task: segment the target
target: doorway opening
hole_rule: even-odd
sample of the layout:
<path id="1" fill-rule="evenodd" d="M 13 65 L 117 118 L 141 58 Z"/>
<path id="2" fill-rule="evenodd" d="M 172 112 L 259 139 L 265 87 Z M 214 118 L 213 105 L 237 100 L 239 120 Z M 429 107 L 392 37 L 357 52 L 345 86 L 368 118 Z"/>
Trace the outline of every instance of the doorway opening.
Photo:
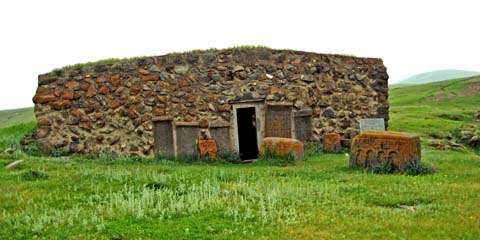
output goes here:
<path id="1" fill-rule="evenodd" d="M 238 136 L 239 150 L 240 160 L 246 160 L 257 159 L 259 151 L 258 149 L 257 134 L 257 125 L 256 120 L 255 107 L 247 107 L 245 108 L 237 108 L 236 112 L 237 124 Z"/>

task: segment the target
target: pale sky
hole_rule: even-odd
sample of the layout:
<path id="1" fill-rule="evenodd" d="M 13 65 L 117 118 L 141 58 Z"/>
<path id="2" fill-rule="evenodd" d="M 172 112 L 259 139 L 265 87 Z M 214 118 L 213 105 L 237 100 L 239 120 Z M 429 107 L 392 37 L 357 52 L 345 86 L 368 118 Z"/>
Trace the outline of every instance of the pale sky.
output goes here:
<path id="1" fill-rule="evenodd" d="M 388 70 L 391 83 L 421 72 L 443 69 L 455 69 L 480 71 L 480 3 L 474 0 L 434 1 L 381 1 L 365 0 L 305 1 L 301 0 L 281 1 L 244 0 L 240 1 L 181 0 L 171 1 L 119 1 L 84 0 L 80 1 L 26 0 L 0 1 L 0 109 L 7 109 L 33 106 L 31 99 L 35 93 L 38 75 L 66 65 L 114 57 L 118 58 L 151 55 L 161 55 L 174 51 L 211 48 L 222 48 L 240 45 L 266 45 L 273 48 L 283 48 L 324 53 L 346 53 L 358 56 L 382 58 Z"/>

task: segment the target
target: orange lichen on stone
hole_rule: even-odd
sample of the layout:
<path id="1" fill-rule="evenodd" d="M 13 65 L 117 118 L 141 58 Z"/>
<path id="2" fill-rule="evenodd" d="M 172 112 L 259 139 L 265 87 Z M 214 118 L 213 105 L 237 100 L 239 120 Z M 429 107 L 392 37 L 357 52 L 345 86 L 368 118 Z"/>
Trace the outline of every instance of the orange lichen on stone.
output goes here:
<path id="1" fill-rule="evenodd" d="M 391 161 L 394 170 L 398 170 L 402 166 L 407 163 L 420 161 L 421 155 L 421 150 L 420 141 L 418 136 L 395 132 L 366 131 L 354 138 L 351 145 L 350 160 L 350 165 L 354 165 L 363 167 L 367 167 L 386 161 Z"/>
<path id="2" fill-rule="evenodd" d="M 198 146 L 200 154 L 201 157 L 209 156 L 215 158 L 216 158 L 217 154 L 217 148 L 216 141 L 214 140 L 199 140 L 198 142 Z"/>
<path id="3" fill-rule="evenodd" d="M 325 151 L 332 152 L 339 152 L 341 149 L 341 136 L 338 134 L 332 133 L 328 133 L 330 134 L 325 134 L 323 137 L 323 148 Z"/>
<path id="4" fill-rule="evenodd" d="M 269 150 L 279 154 L 287 154 L 292 153 L 297 161 L 301 161 L 304 160 L 304 148 L 303 144 L 300 140 L 288 138 L 271 137 L 267 137 L 262 140 L 262 142 L 261 147 L 262 151 Z"/>

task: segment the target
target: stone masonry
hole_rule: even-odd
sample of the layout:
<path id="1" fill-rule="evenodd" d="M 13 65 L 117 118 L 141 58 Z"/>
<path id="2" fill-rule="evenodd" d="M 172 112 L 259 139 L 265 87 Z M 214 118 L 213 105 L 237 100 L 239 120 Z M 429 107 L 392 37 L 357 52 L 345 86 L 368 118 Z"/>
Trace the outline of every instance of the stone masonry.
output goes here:
<path id="1" fill-rule="evenodd" d="M 154 137 L 152 119 L 156 117 L 170 117 L 177 122 L 192 122 L 207 121 L 214 124 L 232 121 L 232 102 L 253 99 L 262 99 L 267 103 L 292 103 L 294 113 L 305 111 L 311 112 L 311 134 L 301 134 L 318 141 L 324 133 L 338 133 L 345 139 L 351 139 L 359 133 L 359 118 L 384 118 L 388 125 L 388 75 L 381 59 L 321 54 L 287 50 L 245 49 L 240 50 L 222 50 L 168 55 L 127 60 L 112 64 L 91 66 L 72 70 L 57 70 L 39 76 L 36 94 L 33 98 L 35 114 L 39 125 L 37 136 L 40 142 L 48 147 L 61 148 L 68 151 L 84 153 L 111 152 L 132 156 L 153 156 Z"/>

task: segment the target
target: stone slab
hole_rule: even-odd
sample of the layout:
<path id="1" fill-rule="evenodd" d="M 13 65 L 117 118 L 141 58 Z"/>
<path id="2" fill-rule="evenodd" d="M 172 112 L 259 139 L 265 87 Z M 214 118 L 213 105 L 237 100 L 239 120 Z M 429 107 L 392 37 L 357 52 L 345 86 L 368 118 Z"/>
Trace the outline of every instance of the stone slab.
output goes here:
<path id="1" fill-rule="evenodd" d="M 199 128 L 198 124 L 196 125 L 176 125 L 176 138 L 177 154 L 177 158 L 192 157 L 197 157 L 199 154 L 197 145 L 197 141 L 199 138 Z"/>
<path id="2" fill-rule="evenodd" d="M 287 154 L 292 153 L 294 156 L 296 161 L 303 161 L 304 159 L 304 146 L 302 141 L 295 139 L 289 138 L 267 137 L 262 140 L 261 149 L 262 151 L 269 150 L 279 154 Z"/>
<path id="3" fill-rule="evenodd" d="M 229 126 L 225 126 L 221 127 L 217 126 L 214 127 L 210 126 L 210 130 L 211 138 L 215 140 L 217 144 L 218 151 L 221 152 L 228 152 L 232 151 L 231 141 L 230 134 L 230 128 Z"/>
<path id="4" fill-rule="evenodd" d="M 383 118 L 372 118 L 368 119 L 360 119 L 360 133 L 362 133 L 366 131 L 385 131 L 385 122 Z"/>
<path id="5" fill-rule="evenodd" d="M 154 151 L 156 155 L 164 157 L 171 158 L 175 156 L 174 148 L 173 129 L 172 120 L 166 121 L 156 121 L 153 123 L 154 127 Z"/>
<path id="6" fill-rule="evenodd" d="M 295 129 L 296 138 L 304 142 L 311 141 L 312 137 L 312 119 L 311 115 L 299 115 L 301 116 L 296 115 L 294 119 Z"/>
<path id="7" fill-rule="evenodd" d="M 265 137 L 274 137 L 291 138 L 292 111 L 292 105 L 280 105 L 276 104 L 274 105 L 268 105 L 265 116 Z"/>

